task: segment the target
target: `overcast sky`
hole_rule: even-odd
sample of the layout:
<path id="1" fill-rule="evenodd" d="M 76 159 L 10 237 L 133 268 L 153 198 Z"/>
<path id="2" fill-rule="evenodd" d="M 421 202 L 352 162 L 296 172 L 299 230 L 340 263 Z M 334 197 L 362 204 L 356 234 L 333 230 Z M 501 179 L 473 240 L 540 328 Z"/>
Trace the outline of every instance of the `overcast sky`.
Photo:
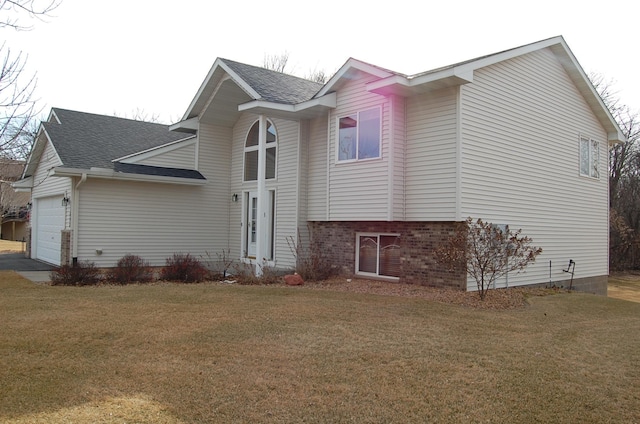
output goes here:
<path id="1" fill-rule="evenodd" d="M 315 68 L 333 74 L 350 56 L 400 73 L 413 74 L 562 34 L 586 73 L 596 72 L 611 80 L 623 103 L 640 111 L 640 77 L 636 66 L 638 34 L 634 20 L 640 16 L 640 1 L 602 0 L 596 8 L 591 2 L 537 0 L 533 2 L 460 0 L 448 2 L 328 0 L 315 2 L 276 0 L 213 1 L 201 0 L 112 0 L 108 1 L 62 0 L 62 4 L 46 22 L 33 21 L 34 28 L 26 33 L 0 28 L 7 47 L 28 53 L 27 71 L 37 73 L 38 82 L 37 95 L 46 113 L 51 106 L 109 115 L 130 116 L 138 109 L 157 116 L 165 123 L 179 121 L 217 56 L 260 66 L 265 56 L 289 52 L 289 73 L 304 76 Z"/>

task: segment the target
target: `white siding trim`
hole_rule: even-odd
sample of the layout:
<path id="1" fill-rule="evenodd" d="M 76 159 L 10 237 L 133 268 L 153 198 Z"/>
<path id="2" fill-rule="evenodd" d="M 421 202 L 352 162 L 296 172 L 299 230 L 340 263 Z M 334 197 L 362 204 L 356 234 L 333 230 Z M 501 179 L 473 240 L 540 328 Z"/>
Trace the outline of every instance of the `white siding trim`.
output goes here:
<path id="1" fill-rule="evenodd" d="M 465 89 L 461 86 L 456 89 L 456 176 L 455 213 L 455 221 L 462 221 L 461 212 L 461 198 L 462 176 L 462 172 L 461 168 L 462 164 L 462 119 L 462 90 Z"/>
<path id="2" fill-rule="evenodd" d="M 168 153 L 180 148 L 193 145 L 195 142 L 195 138 L 192 134 L 183 139 L 177 140 L 164 145 L 155 147 L 128 155 L 112 160 L 112 162 L 135 163 L 139 163 L 139 162 L 159 155 Z"/>
<path id="3" fill-rule="evenodd" d="M 387 208 L 387 221 L 393 221 L 394 202 L 395 198 L 394 196 L 395 192 L 394 188 L 395 148 L 396 150 L 395 141 L 395 127 L 394 123 L 395 119 L 394 97 L 389 99 L 389 136 L 388 141 L 389 145 L 388 154 L 388 185 L 387 189 L 388 193 Z M 382 118 L 382 110 L 380 110 L 380 136 L 381 140 L 380 147 L 381 152 L 380 153 L 382 156 L 382 131 L 383 127 Z"/>
<path id="4" fill-rule="evenodd" d="M 327 112 L 327 144 L 326 176 L 326 221 L 329 221 L 330 215 L 330 206 L 331 202 L 330 191 L 330 179 L 331 171 L 330 173 L 331 150 L 331 112 Z"/>

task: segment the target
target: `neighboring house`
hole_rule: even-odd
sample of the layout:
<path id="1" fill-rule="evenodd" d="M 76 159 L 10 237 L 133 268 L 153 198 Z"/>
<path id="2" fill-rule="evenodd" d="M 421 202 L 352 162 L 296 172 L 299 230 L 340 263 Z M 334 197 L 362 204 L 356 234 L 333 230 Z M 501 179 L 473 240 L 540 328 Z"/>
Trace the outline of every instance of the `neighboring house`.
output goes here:
<path id="1" fill-rule="evenodd" d="M 25 241 L 27 236 L 27 228 L 29 212 L 29 205 L 30 197 L 28 193 L 22 193 L 16 192 L 11 184 L 21 177 L 26 162 L 9 158 L 0 158 L 0 201 L 1 219 L 0 238 L 4 240 L 21 241 Z"/>
<path id="2" fill-rule="evenodd" d="M 563 282 L 569 277 L 564 271 L 571 258 L 576 263 L 574 287 L 605 294 L 608 269 L 608 146 L 625 138 L 561 36 L 412 76 L 403 75 L 350 58 L 325 85 L 229 60 L 217 58 L 181 121 L 161 134 L 138 133 L 137 125 L 155 125 L 55 109 L 43 127 L 20 185 L 32 187 L 33 204 L 31 254 L 52 263 L 91 259 L 99 266 L 112 266 L 124 253 L 136 253 L 158 266 L 175 251 L 209 256 L 228 250 L 233 258 L 256 266 L 294 267 L 296 258 L 288 243 L 300 236 L 303 243 L 313 242 L 345 273 L 414 283 L 467 288 L 465 272 L 448 272 L 434 260 L 433 250 L 448 239 L 455 224 L 470 216 L 520 229 L 545 251 L 525 273 L 507 276 L 497 286 Z M 55 235 L 63 232 L 71 247 L 59 247 Z M 126 122 L 126 136 L 115 135 Z M 57 214 L 55 226 L 48 223 Z"/>

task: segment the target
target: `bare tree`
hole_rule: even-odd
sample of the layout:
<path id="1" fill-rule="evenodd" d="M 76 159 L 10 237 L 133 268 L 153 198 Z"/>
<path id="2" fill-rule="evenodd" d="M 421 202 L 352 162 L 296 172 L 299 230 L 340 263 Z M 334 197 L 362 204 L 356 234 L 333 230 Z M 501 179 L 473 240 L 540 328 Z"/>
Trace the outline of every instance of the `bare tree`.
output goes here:
<path id="1" fill-rule="evenodd" d="M 263 61 L 263 68 L 271 70 L 278 72 L 284 73 L 287 67 L 288 62 L 289 58 L 289 53 L 285 51 L 285 52 L 278 54 L 270 54 L 272 55 L 265 54 Z"/>
<path id="2" fill-rule="evenodd" d="M 610 216 L 610 264 L 613 269 L 628 269 L 640 267 L 640 119 L 638 112 L 621 103 L 617 92 L 613 89 L 614 83 L 598 74 L 591 74 L 590 79 L 606 105 L 617 122 L 626 138 L 625 142 L 612 146 L 609 151 L 609 199 L 611 211 Z"/>
<path id="3" fill-rule="evenodd" d="M 309 72 L 305 77 L 305 79 L 306 79 L 323 84 L 324 84 L 328 81 L 329 77 L 329 76 L 324 69 L 319 69 L 315 68 Z"/>
<path id="4" fill-rule="evenodd" d="M 113 113 L 113 116 L 122 118 L 154 123 L 161 123 L 161 119 L 159 114 L 154 113 L 150 113 L 140 108 L 136 108 L 129 114 L 126 113 L 122 115 L 116 112 Z"/>
<path id="5" fill-rule="evenodd" d="M 480 219 L 474 220 L 470 216 L 465 222 L 458 225 L 453 236 L 440 248 L 436 250 L 436 259 L 450 270 L 455 270 L 463 267 L 468 275 L 476 280 L 479 296 L 484 300 L 489 289 L 499 278 L 512 271 L 519 272 L 535 260 L 542 251 L 542 248 L 531 246 L 532 239 L 521 235 L 521 230 L 513 232 L 508 227 L 502 228 Z"/>
<path id="6" fill-rule="evenodd" d="M 0 48 L 0 55 L 3 59 L 0 68 L 0 156 L 12 158 L 24 157 L 25 151 L 29 151 L 28 146 L 25 150 L 25 143 L 29 144 L 29 137 L 33 135 L 32 122 L 37 114 L 34 92 L 36 85 L 35 76 L 24 78 L 26 61 L 21 53 L 13 57 L 10 50 L 3 44 Z"/>
<path id="7" fill-rule="evenodd" d="M 4 42 L 0 47 L 0 157 L 12 159 L 24 159 L 35 139 L 35 121 L 39 112 L 36 108 L 36 101 L 34 94 L 36 87 L 36 80 L 35 75 L 25 75 L 26 56 L 22 52 L 14 53 Z M 23 18 L 36 19 L 42 19 L 47 16 L 60 4 L 60 0 L 0 0 L 0 29 L 28 30 L 33 27 L 23 24 Z"/>
<path id="8" fill-rule="evenodd" d="M 21 19 L 25 17 L 29 18 L 30 20 L 37 19 L 41 20 L 50 15 L 60 4 L 61 0 L 0 0 L 0 28 L 12 28 L 16 30 L 31 30 L 32 26 L 22 24 Z"/>

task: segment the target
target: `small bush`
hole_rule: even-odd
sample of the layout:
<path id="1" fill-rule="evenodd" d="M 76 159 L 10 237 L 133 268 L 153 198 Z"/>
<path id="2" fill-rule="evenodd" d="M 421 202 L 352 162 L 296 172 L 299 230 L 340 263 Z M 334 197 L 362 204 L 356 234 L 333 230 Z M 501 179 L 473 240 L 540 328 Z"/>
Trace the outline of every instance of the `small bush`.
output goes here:
<path id="1" fill-rule="evenodd" d="M 233 259 L 229 249 L 214 253 L 216 257 L 215 260 L 207 250 L 204 255 L 199 257 L 209 271 L 208 278 L 210 280 L 224 280 L 228 278 L 229 274 L 229 270 L 235 267 L 235 260 Z"/>
<path id="2" fill-rule="evenodd" d="M 205 280 L 208 274 L 207 268 L 196 258 L 188 254 L 174 254 L 173 257 L 166 259 L 165 267 L 162 268 L 160 277 L 162 280 L 173 281 L 188 283 L 199 282 Z"/>
<path id="3" fill-rule="evenodd" d="M 306 245 L 298 230 L 297 239 L 292 236 L 287 237 L 287 242 L 292 253 L 296 260 L 296 265 L 295 272 L 301 276 L 306 281 L 320 281 L 325 280 L 337 274 L 337 270 L 332 263 L 327 254 L 313 239 L 313 233 L 308 227 L 308 240 Z"/>
<path id="4" fill-rule="evenodd" d="M 78 263 L 75 265 L 64 265 L 53 269 L 50 274 L 51 281 L 51 285 L 77 286 L 97 285 L 101 280 L 100 270 L 96 267 L 94 262 L 84 261 Z"/>
<path id="5" fill-rule="evenodd" d="M 106 279 L 110 282 L 118 284 L 126 284 L 135 282 L 144 283 L 151 282 L 153 279 L 153 272 L 148 262 L 145 261 L 137 255 L 127 254 L 118 261 L 116 267 L 111 269 L 107 272 Z"/>
<path id="6" fill-rule="evenodd" d="M 244 263 L 235 267 L 235 278 L 239 285 L 265 285 L 282 283 L 283 278 L 280 272 L 274 267 L 266 265 L 261 266 L 261 274 L 257 275 L 255 271 L 255 265 Z"/>

